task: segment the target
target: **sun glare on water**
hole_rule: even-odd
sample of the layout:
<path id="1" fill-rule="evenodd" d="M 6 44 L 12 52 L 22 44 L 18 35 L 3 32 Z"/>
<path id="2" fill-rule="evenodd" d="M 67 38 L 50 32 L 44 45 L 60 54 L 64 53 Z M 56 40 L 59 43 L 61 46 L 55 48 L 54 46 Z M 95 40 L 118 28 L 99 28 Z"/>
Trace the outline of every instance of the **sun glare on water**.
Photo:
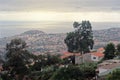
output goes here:
<path id="1" fill-rule="evenodd" d="M 75 21 L 86 20 L 90 20 L 94 22 L 111 22 L 115 21 L 113 22 L 118 22 L 120 18 L 119 13 L 115 12 L 113 12 L 108 14 L 108 12 L 57 12 L 41 11 L 25 11 L 27 12 L 21 11 L 17 12 L 13 11 L 14 12 L 10 11 L 12 12 L 7 13 L 9 12 L 0 12 L 0 20 L 9 21 Z M 104 16 L 104 20 L 103 18 Z"/>

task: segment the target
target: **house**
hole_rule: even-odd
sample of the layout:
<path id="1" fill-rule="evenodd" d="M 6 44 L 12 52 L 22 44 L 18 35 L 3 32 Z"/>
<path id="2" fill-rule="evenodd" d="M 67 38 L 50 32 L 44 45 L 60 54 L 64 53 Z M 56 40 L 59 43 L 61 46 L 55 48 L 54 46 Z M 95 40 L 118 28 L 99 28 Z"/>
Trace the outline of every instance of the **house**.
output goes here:
<path id="1" fill-rule="evenodd" d="M 98 70 L 99 71 L 98 75 L 101 76 L 107 75 L 108 74 L 114 70 L 118 68 L 120 68 L 120 60 L 107 60 L 98 65 L 97 71 Z"/>
<path id="2" fill-rule="evenodd" d="M 104 54 L 103 53 L 95 52 L 91 53 L 87 53 L 82 55 L 79 53 L 74 53 L 66 52 L 59 58 L 63 59 L 67 58 L 70 59 L 74 56 L 73 55 L 75 56 L 75 60 L 74 63 L 77 64 L 81 64 L 83 62 L 97 62 L 101 60 L 104 56 Z"/>
<path id="3" fill-rule="evenodd" d="M 103 53 L 97 52 L 92 52 L 94 53 L 90 53 L 91 57 L 91 61 L 97 62 L 101 60 L 102 58 L 103 60 L 104 54 Z"/>
<path id="4" fill-rule="evenodd" d="M 84 61 L 89 62 L 97 62 L 104 58 L 104 54 L 102 53 L 106 50 L 102 47 L 98 49 L 97 50 L 97 51 L 92 52 L 84 54 L 83 57 L 84 55 Z"/>
<path id="5" fill-rule="evenodd" d="M 75 62 L 74 60 L 75 64 L 81 64 L 83 62 L 97 62 L 104 58 L 104 53 L 103 55 L 104 49 L 105 48 L 99 48 L 96 52 L 92 52 L 81 55 L 80 53 L 76 53 L 64 52 L 63 53 L 61 57 L 61 59 L 69 58 L 73 56 L 74 54 L 75 58 Z"/>
<path id="6" fill-rule="evenodd" d="M 92 53 L 87 53 L 83 55 L 84 62 L 97 62 L 104 58 L 104 54 L 99 52 L 90 52 Z"/>
<path id="7" fill-rule="evenodd" d="M 98 47 L 97 52 L 93 52 L 89 54 L 91 54 L 91 59 L 92 61 L 97 62 L 101 60 L 103 57 L 104 59 L 104 54 L 103 54 L 105 50 L 102 46 L 101 48 L 99 48 Z"/>
<path id="8" fill-rule="evenodd" d="M 63 59 L 67 58 L 68 59 L 73 62 L 73 63 L 78 64 L 82 63 L 82 57 L 80 53 L 73 53 L 67 52 L 63 52 L 63 55 L 59 58 Z M 75 56 L 74 60 L 73 61 L 73 56 Z"/>

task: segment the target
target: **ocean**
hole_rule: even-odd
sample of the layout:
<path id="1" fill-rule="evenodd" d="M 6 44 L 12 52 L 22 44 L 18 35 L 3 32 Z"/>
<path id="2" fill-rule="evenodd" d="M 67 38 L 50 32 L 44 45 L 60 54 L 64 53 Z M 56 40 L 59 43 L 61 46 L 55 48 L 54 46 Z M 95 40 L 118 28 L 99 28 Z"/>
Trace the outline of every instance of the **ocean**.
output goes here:
<path id="1" fill-rule="evenodd" d="M 44 21 L 46 22 L 40 21 L 42 22 L 38 21 L 40 22 L 30 21 L 0 21 L 0 38 L 13 36 L 19 34 L 20 34 L 26 31 L 31 30 L 39 30 L 43 31 L 47 33 L 66 33 L 74 30 L 73 26 L 73 22 L 64 22 L 60 21 L 62 22 L 48 21 Z M 120 22 L 91 22 L 93 29 L 94 30 L 98 30 L 112 28 L 119 28 L 120 26 Z"/>

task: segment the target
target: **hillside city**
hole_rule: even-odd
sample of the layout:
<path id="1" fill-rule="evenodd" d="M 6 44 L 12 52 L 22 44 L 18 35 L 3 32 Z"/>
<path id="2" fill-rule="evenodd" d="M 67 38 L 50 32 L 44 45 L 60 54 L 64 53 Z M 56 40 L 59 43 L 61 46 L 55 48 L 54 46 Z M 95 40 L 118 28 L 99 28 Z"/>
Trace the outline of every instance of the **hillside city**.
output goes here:
<path id="1" fill-rule="evenodd" d="M 94 30 L 92 33 L 92 27 L 89 21 L 82 21 L 82 23 L 74 22 L 73 26 L 77 29 L 76 30 L 67 34 L 65 33 L 48 34 L 42 31 L 37 30 L 33 30 L 27 31 L 19 35 L 17 35 L 10 37 L 1 38 L 0 41 L 0 80 L 119 80 L 120 78 L 118 75 L 120 74 L 120 40 L 120 28 L 113 28 L 102 30 Z"/>
<path id="2" fill-rule="evenodd" d="M 47 33 L 37 30 L 32 30 L 25 32 L 19 35 L 14 36 L 10 37 L 1 38 L 0 41 L 0 53 L 1 51 L 0 55 L 4 55 L 2 54 L 4 51 L 4 50 L 6 43 L 11 42 L 9 41 L 15 38 L 20 38 L 26 41 L 26 42 L 28 46 L 28 50 L 32 52 L 32 53 L 37 55 L 49 52 L 49 53 L 56 54 L 60 54 L 67 50 L 67 48 L 64 42 L 64 40 L 66 36 L 66 34 L 64 33 L 58 33 L 54 34 L 56 33 L 48 34 Z M 112 42 L 116 45 L 120 42 L 120 28 L 111 28 L 109 29 L 101 30 L 97 30 L 93 31 L 94 35 L 94 43 L 95 41 L 94 48 L 95 50 L 106 45 L 107 43 Z"/>

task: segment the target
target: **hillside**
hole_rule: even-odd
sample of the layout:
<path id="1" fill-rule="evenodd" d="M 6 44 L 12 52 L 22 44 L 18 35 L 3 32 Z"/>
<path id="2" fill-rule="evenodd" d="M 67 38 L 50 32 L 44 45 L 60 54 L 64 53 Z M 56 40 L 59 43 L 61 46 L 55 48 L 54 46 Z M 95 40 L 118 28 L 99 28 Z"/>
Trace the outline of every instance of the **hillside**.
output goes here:
<path id="1" fill-rule="evenodd" d="M 96 30 L 94 31 L 94 35 L 96 39 L 103 42 L 114 41 L 120 41 L 120 28 L 109 28 L 111 29 L 100 30 Z"/>
<path id="2" fill-rule="evenodd" d="M 11 39 L 17 38 L 21 38 L 26 41 L 26 42 L 28 46 L 28 50 L 35 54 L 40 54 L 49 52 L 52 53 L 59 53 L 67 49 L 66 48 L 66 47 L 64 43 L 64 39 L 66 35 L 64 34 L 59 33 L 61 34 L 47 34 L 41 31 L 35 30 L 30 30 L 32 31 L 28 31 L 23 33 L 22 34 L 11 37 L 4 38 L 0 39 L 0 45 L 2 49 L 1 50 L 5 47 L 6 43 L 9 43 Z"/>
<path id="3" fill-rule="evenodd" d="M 36 30 L 29 30 L 31 31 L 27 31 L 21 34 L 22 35 L 28 35 L 41 34 L 46 34 L 42 31 Z"/>
<path id="4" fill-rule="evenodd" d="M 3 48 L 5 48 L 6 43 L 7 43 L 12 39 L 17 38 L 21 38 L 26 41 L 29 47 L 28 46 L 28 50 L 35 54 L 40 54 L 49 52 L 54 53 L 60 53 L 66 50 L 67 50 L 65 43 L 64 45 L 64 40 L 66 36 L 66 34 L 58 33 L 60 34 L 48 34 L 44 32 L 37 30 L 32 30 L 25 32 L 19 35 L 18 35 L 11 37 L 4 38 L 0 39 L 0 51 L 1 49 L 3 53 Z M 104 46 L 106 46 L 104 45 L 111 41 L 117 44 L 118 43 L 120 42 L 120 28 L 111 28 L 109 29 L 101 30 L 97 30 L 93 31 L 95 43 L 94 48 L 98 48 Z"/>

